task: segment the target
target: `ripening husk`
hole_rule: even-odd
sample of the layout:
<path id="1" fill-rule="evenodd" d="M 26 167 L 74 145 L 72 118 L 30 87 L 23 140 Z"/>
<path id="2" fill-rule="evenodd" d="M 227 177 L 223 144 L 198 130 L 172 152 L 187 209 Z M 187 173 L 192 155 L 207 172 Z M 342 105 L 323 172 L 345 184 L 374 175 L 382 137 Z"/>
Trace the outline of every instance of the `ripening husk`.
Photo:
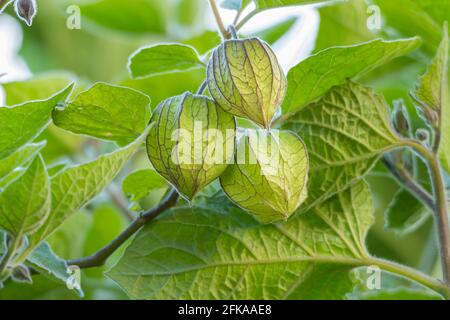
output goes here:
<path id="1" fill-rule="evenodd" d="M 209 91 L 216 102 L 226 111 L 236 116 L 249 119 L 265 128 L 269 128 L 276 112 L 283 100 L 286 92 L 287 82 L 285 75 L 274 53 L 268 44 L 257 38 L 240 40 L 228 40 L 215 49 L 208 63 L 207 74 Z"/>
<path id="2" fill-rule="evenodd" d="M 246 210 L 262 223 L 269 223 L 287 220 L 306 199 L 309 163 L 306 147 L 302 140 L 295 134 L 289 131 L 265 130 L 248 130 L 239 140 L 234 159 L 234 164 L 230 165 L 221 177 L 220 181 L 223 189 L 234 203 Z"/>
<path id="3" fill-rule="evenodd" d="M 186 198 L 190 200 L 203 188 L 221 175 L 232 160 L 234 152 L 236 123 L 233 116 L 218 108 L 213 100 L 205 96 L 195 95 L 187 93 L 167 99 L 159 104 L 152 117 L 151 122 L 152 127 L 147 138 L 147 154 L 156 171 L 172 184 Z M 208 129 L 215 129 L 218 134 L 209 133 Z"/>

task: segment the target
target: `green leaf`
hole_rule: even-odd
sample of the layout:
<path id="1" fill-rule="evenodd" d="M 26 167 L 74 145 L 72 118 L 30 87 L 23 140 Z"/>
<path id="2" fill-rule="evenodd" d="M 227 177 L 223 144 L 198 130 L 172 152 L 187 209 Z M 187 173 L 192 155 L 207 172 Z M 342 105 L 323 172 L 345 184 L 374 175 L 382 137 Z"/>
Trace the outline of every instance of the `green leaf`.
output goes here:
<path id="1" fill-rule="evenodd" d="M 37 230 L 45 221 L 50 211 L 51 204 L 50 191 L 50 184 L 48 175 L 42 159 L 39 155 L 35 159 L 26 172 L 18 179 L 10 183 L 0 194 L 0 228 L 7 231 L 12 237 L 19 237 L 31 234 Z"/>
<path id="2" fill-rule="evenodd" d="M 400 235 L 402 235 L 416 230 L 429 216 L 429 211 L 419 199 L 414 196 L 407 190 L 402 189 L 398 191 L 385 214 L 385 228 L 395 232 Z"/>
<path id="3" fill-rule="evenodd" d="M 421 41 L 416 38 L 402 40 L 392 41 L 377 40 L 353 46 L 329 48 L 314 55 L 301 62 L 290 70 L 288 74 L 288 88 L 285 100 L 282 106 L 283 113 L 291 113 L 297 111 L 307 104 L 315 100 L 327 92 L 331 87 L 345 83 L 350 78 L 355 78 L 375 69 L 395 58 L 406 54 L 417 48 Z"/>
<path id="4" fill-rule="evenodd" d="M 286 220 L 306 200 L 309 163 L 306 148 L 302 140 L 295 133 L 273 130 L 268 134 L 266 130 L 251 131 L 247 131 L 239 141 L 233 164 L 229 165 L 227 169 L 220 178 L 223 189 L 233 202 L 245 209 L 263 223 L 269 223 Z"/>
<path id="5" fill-rule="evenodd" d="M 141 200 L 147 196 L 152 190 L 163 189 L 167 189 L 167 184 L 165 180 L 157 173 L 153 170 L 149 169 L 145 169 L 136 171 L 129 175 L 123 180 L 122 187 L 123 191 L 132 202 L 136 202 Z"/>
<path id="6" fill-rule="evenodd" d="M 450 21 L 449 1 L 445 0 L 371 0 L 371 2 L 379 7 L 382 13 L 386 31 L 392 34 L 392 29 L 397 37 L 399 33 L 403 37 L 419 36 L 424 40 L 423 49 L 429 53 L 434 53 L 442 38 L 442 24 L 446 21 Z M 398 14 L 400 12 L 403 14 Z"/>
<path id="7" fill-rule="evenodd" d="M 383 97 L 376 94 L 370 89 L 351 82 L 334 88 L 320 100 L 303 108 L 288 121 L 284 128 L 292 130 L 300 136 L 306 144 L 310 160 L 310 176 L 308 188 L 309 195 L 306 208 L 324 200 L 343 189 L 366 174 L 384 152 L 400 147 L 402 143 L 391 129 L 387 105 Z"/>
<path id="8" fill-rule="evenodd" d="M 217 46 L 221 43 L 221 38 L 217 31 L 213 31 L 207 30 L 200 34 L 192 37 L 183 41 L 184 44 L 190 46 L 194 47 L 198 53 L 203 55 L 209 51 L 213 48 Z"/>
<path id="9" fill-rule="evenodd" d="M 52 177 L 56 175 L 62 171 L 66 169 L 70 166 L 70 162 L 64 161 L 59 163 L 58 163 L 48 166 L 47 169 L 50 177 Z"/>
<path id="10" fill-rule="evenodd" d="M 17 150 L 22 146 L 36 137 L 47 127 L 50 122 L 52 110 L 56 105 L 65 101 L 73 88 L 72 84 L 63 90 L 47 100 L 29 102 L 19 105 L 11 107 L 0 107 L 0 159 L 4 158 Z"/>
<path id="11" fill-rule="evenodd" d="M 183 44 L 158 44 L 152 46 L 140 49 L 130 57 L 129 68 L 130 73 L 133 78 L 144 77 L 171 72 L 191 70 L 191 69 L 204 67 L 204 64 L 196 51 L 193 47 Z"/>
<path id="12" fill-rule="evenodd" d="M 139 35 L 153 33 L 160 34 L 164 34 L 166 30 L 164 18 L 164 3 L 158 0 L 134 0 L 130 2 L 126 2 L 122 0 L 101 0 L 99 1 L 80 3 L 80 7 L 83 17 L 102 27 L 121 32 Z"/>
<path id="13" fill-rule="evenodd" d="M 268 9 L 286 6 L 293 6 L 302 5 L 313 4 L 317 3 L 330 2 L 334 0 L 252 0 L 256 5 L 256 6 L 260 11 Z"/>
<path id="14" fill-rule="evenodd" d="M 447 79 L 449 51 L 448 29 L 447 25 L 444 29 L 444 33 L 443 39 L 435 57 L 429 66 L 427 72 L 421 77 L 420 84 L 415 92 L 415 96 L 426 106 L 436 111 L 439 111 L 445 108 L 446 104 L 445 98 L 445 94 L 447 90 Z"/>
<path id="15" fill-rule="evenodd" d="M 17 168 L 25 166 L 29 162 L 37 156 L 40 151 L 46 144 L 45 142 L 41 142 L 37 143 L 28 144 L 18 150 L 4 159 L 0 160 L 0 181 L 7 177 Z"/>
<path id="16" fill-rule="evenodd" d="M 205 72 L 201 69 L 194 69 L 192 70 L 183 72 L 169 73 L 154 76 L 146 78 L 125 80 L 120 84 L 122 85 L 136 89 L 151 96 L 153 105 L 157 105 L 162 101 L 166 99 L 183 93 L 187 91 L 194 92 L 196 91 L 205 79 Z M 170 83 L 170 85 L 166 84 Z"/>
<path id="17" fill-rule="evenodd" d="M 367 12 L 368 8 L 365 0 L 353 0 L 349 1 L 337 1 L 329 5 L 318 8 L 320 16 L 320 21 L 319 30 L 315 45 L 314 52 L 318 52 L 329 47 L 342 46 L 347 46 L 372 40 L 375 36 L 367 28 L 368 15 Z"/>
<path id="18" fill-rule="evenodd" d="M 5 92 L 6 100 L 6 105 L 13 105 L 33 100 L 40 100 L 45 99 L 67 87 L 71 83 L 75 81 L 75 77 L 70 74 L 64 73 L 52 73 L 36 77 L 29 80 L 5 83 L 2 86 Z"/>
<path id="19" fill-rule="evenodd" d="M 2 13 L 6 8 L 13 0 L 0 0 L 0 13 Z"/>
<path id="20" fill-rule="evenodd" d="M 422 76 L 420 84 L 415 93 L 415 97 L 420 103 L 420 108 L 425 109 L 431 108 L 438 113 L 440 121 L 441 141 L 439 150 L 439 154 L 443 167 L 450 173 L 450 104 L 449 93 L 448 70 L 449 49 L 448 26 L 449 25 L 445 24 L 443 35 L 443 39 L 435 57 L 429 66 L 427 72 Z"/>
<path id="21" fill-rule="evenodd" d="M 109 154 L 103 155 L 93 161 L 76 166 L 71 167 L 59 173 L 51 179 L 51 190 L 52 206 L 50 215 L 45 225 L 38 230 L 30 239 L 30 247 L 34 247 L 44 240 L 56 230 L 66 219 L 79 210 L 102 191 L 114 178 L 131 157 L 140 147 L 148 131 L 147 129 L 136 141 L 125 147 L 117 150 Z"/>
<path id="22" fill-rule="evenodd" d="M 147 138 L 147 153 L 152 164 L 156 171 L 177 188 L 180 193 L 190 200 L 202 189 L 222 174 L 232 158 L 234 149 L 234 135 L 236 126 L 234 118 L 217 106 L 214 100 L 204 96 L 185 93 L 185 94 L 168 99 L 159 104 L 152 117 L 151 121 L 152 127 Z"/>
<path id="23" fill-rule="evenodd" d="M 296 215 L 286 223 L 273 225 L 261 225 L 241 210 L 230 204 L 221 195 L 220 205 L 212 206 L 174 209 L 140 231 L 119 262 L 107 275 L 115 281 L 134 299 L 343 299 L 353 286 L 348 272 L 356 266 L 365 264 L 367 254 L 364 248 L 365 236 L 373 221 L 371 195 L 367 185 L 361 182 L 304 215 Z"/>
<path id="24" fill-rule="evenodd" d="M 69 272 L 67 262 L 54 254 L 50 247 L 47 243 L 43 242 L 39 246 L 35 248 L 27 258 L 26 265 L 32 268 L 37 271 L 44 276 L 54 281 L 62 284 L 66 286 L 70 280 L 72 274 Z M 81 298 L 83 295 L 83 291 L 80 289 L 74 288 Z"/>
<path id="25" fill-rule="evenodd" d="M 86 91 L 81 93 L 64 107 L 58 107 L 53 110 L 53 121 L 59 127 L 75 133 L 89 135 L 101 139 L 114 141 L 121 145 L 125 145 L 130 143 L 140 136 L 146 127 L 150 118 L 150 99 L 145 95 L 133 89 L 102 83 L 97 83 Z"/>

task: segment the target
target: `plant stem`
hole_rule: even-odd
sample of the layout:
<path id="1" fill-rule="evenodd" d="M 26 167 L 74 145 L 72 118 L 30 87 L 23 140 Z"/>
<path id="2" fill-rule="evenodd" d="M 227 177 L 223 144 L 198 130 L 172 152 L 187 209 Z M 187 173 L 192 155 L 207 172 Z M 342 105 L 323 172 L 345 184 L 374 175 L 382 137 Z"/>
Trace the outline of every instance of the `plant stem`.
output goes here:
<path id="1" fill-rule="evenodd" d="M 236 25 L 238 22 L 244 10 L 244 8 L 241 8 L 237 13 L 233 22 L 233 25 Z"/>
<path id="2" fill-rule="evenodd" d="M 257 14 L 259 13 L 258 9 L 255 9 L 248 14 L 238 23 L 237 23 L 235 27 L 238 32 L 251 18 L 252 18 Z"/>
<path id="3" fill-rule="evenodd" d="M 445 183 L 439 161 L 435 156 L 433 163 L 430 163 L 430 170 L 432 173 L 433 186 L 436 200 L 436 210 L 441 251 L 442 264 L 444 280 L 447 286 L 450 286 L 450 230 L 449 225 L 447 204 Z"/>
<path id="4" fill-rule="evenodd" d="M 8 249 L 6 253 L 2 259 L 0 263 L 0 277 L 1 277 L 4 271 L 5 271 L 14 255 L 15 252 L 19 246 L 21 242 L 21 241 L 20 237 L 14 237 L 11 241 L 8 247 Z"/>
<path id="5" fill-rule="evenodd" d="M 435 202 L 435 212 L 439 237 L 440 251 L 443 276 L 444 283 L 450 288 L 450 230 L 448 216 L 447 200 L 445 183 L 441 167 L 439 161 L 438 156 L 431 151 L 419 142 L 412 140 L 408 140 L 407 143 L 410 147 L 414 148 L 418 154 L 422 156 L 426 161 L 430 172 Z"/>
<path id="6" fill-rule="evenodd" d="M 392 273 L 398 275 L 411 279 L 422 285 L 431 289 L 443 295 L 446 299 L 450 299 L 450 288 L 443 283 L 423 273 L 412 268 L 389 261 L 385 260 L 379 258 L 369 257 L 367 261 L 367 265 L 375 265 L 384 270 Z"/>
<path id="7" fill-rule="evenodd" d="M 173 188 L 163 201 L 159 205 L 145 213 L 142 214 L 129 225 L 117 238 L 92 255 L 87 257 L 68 261 L 68 265 L 75 265 L 81 268 L 97 267 L 102 266 L 115 251 L 147 223 L 153 220 L 165 211 L 175 205 L 179 196 L 178 192 Z"/>
<path id="8" fill-rule="evenodd" d="M 433 197 L 412 177 L 410 173 L 405 170 L 406 169 L 396 167 L 395 165 L 385 158 L 381 160 L 386 167 L 403 187 L 409 191 L 413 194 L 425 204 L 428 208 L 434 212 L 436 211 L 436 208 Z"/>
<path id="9" fill-rule="evenodd" d="M 205 80 L 200 86 L 196 93 L 200 95 L 203 94 L 206 89 L 208 84 L 207 80 Z"/>
<path id="10" fill-rule="evenodd" d="M 215 0 L 209 0 L 210 5 L 214 14 L 218 27 L 224 39 L 230 39 L 230 34 L 226 29 L 222 19 L 217 5 Z"/>

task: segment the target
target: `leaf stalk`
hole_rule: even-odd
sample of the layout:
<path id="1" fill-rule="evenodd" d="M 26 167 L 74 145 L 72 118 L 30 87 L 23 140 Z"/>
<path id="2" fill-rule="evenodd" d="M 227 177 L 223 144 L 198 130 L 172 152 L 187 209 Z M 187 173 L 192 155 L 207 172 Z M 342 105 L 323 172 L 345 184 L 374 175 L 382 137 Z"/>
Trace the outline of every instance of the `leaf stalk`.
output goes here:
<path id="1" fill-rule="evenodd" d="M 179 196 L 178 192 L 173 188 L 161 203 L 159 205 L 145 213 L 143 213 L 128 226 L 117 238 L 92 255 L 87 257 L 68 261 L 68 265 L 75 265 L 81 268 L 99 267 L 105 264 L 105 263 L 110 256 L 132 236 L 145 225 L 176 204 Z"/>

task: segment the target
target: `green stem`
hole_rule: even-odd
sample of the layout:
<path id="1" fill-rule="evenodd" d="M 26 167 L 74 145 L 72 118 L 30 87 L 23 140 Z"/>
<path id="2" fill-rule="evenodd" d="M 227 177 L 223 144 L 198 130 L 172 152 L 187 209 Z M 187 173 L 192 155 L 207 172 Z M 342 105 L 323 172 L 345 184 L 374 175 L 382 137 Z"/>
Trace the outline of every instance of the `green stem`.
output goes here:
<path id="1" fill-rule="evenodd" d="M 209 0 L 209 2 L 219 29 L 224 39 L 230 39 L 230 34 L 226 29 L 221 17 L 220 14 L 218 7 L 215 0 Z"/>
<path id="2" fill-rule="evenodd" d="M 8 247 L 7 251 L 0 263 L 0 277 L 2 277 L 2 275 L 7 268 L 17 249 L 20 245 L 21 241 L 21 237 L 14 237 L 10 243 Z"/>
<path id="3" fill-rule="evenodd" d="M 419 142 L 412 140 L 407 140 L 407 144 L 426 160 L 430 172 L 435 201 L 435 212 L 437 224 L 439 239 L 442 270 L 444 283 L 450 288 L 450 229 L 448 217 L 447 199 L 444 179 L 438 156 Z"/>
<path id="4" fill-rule="evenodd" d="M 252 11 L 243 18 L 240 22 L 236 24 L 236 30 L 238 31 L 251 19 L 257 14 L 259 13 L 258 9 L 255 9 Z"/>
<path id="5" fill-rule="evenodd" d="M 367 265 L 375 265 L 384 270 L 392 273 L 398 275 L 408 278 L 443 295 L 446 299 L 450 299 L 450 288 L 443 283 L 421 272 L 406 266 L 402 265 L 389 261 L 378 258 L 371 257 L 366 261 Z"/>

